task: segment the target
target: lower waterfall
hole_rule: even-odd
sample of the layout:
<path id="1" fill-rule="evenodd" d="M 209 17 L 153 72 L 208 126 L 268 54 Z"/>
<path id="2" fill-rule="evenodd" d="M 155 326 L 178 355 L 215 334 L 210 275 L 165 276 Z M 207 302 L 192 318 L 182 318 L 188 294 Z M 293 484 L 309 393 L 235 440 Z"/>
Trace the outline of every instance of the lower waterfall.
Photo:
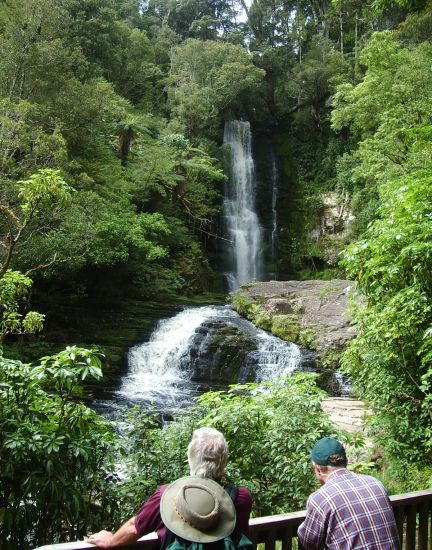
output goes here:
<path id="1" fill-rule="evenodd" d="M 114 398 L 123 404 L 147 406 L 165 412 L 190 406 L 194 397 L 209 389 L 224 388 L 230 384 L 257 381 L 266 381 L 289 375 L 296 369 L 303 368 L 309 361 L 307 353 L 298 346 L 268 334 L 240 316 L 228 306 L 205 306 L 201 307 L 188 307 L 171 318 L 159 321 L 148 342 L 136 345 L 128 351 L 128 372 L 123 378 Z"/>

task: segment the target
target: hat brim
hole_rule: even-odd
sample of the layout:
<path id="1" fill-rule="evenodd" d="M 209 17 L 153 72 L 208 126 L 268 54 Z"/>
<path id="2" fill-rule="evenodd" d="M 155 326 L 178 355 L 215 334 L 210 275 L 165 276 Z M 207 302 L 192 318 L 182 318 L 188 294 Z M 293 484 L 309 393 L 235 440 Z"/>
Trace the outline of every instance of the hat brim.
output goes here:
<path id="1" fill-rule="evenodd" d="M 236 513 L 234 505 L 231 498 L 222 486 L 210 479 L 206 478 L 194 477 L 188 476 L 177 480 L 169 485 L 162 495 L 160 505 L 160 512 L 163 523 L 168 529 L 176 535 L 190 542 L 206 543 L 215 542 L 228 536 L 233 532 L 236 522 Z M 204 532 L 184 522 L 175 511 L 175 499 L 182 486 L 190 482 L 205 483 L 211 485 L 211 490 L 215 493 L 219 500 L 220 506 L 220 518 L 217 525 Z"/>

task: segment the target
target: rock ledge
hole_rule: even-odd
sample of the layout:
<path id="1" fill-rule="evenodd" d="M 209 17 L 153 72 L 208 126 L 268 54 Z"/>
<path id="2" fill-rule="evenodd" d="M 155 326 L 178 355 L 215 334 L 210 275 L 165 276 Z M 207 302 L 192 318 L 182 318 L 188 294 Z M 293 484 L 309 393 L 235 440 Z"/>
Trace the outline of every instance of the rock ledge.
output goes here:
<path id="1" fill-rule="evenodd" d="M 356 329 L 351 324 L 351 319 L 348 309 L 348 296 L 353 286 L 353 282 L 348 280 L 335 279 L 326 281 L 318 280 L 296 281 L 275 281 L 255 283 L 241 287 L 236 294 L 260 305 L 264 312 L 273 316 L 286 315 L 293 319 L 304 329 L 312 330 L 314 335 L 318 359 L 326 356 L 332 351 L 340 353 L 345 348 L 347 343 L 356 336 Z"/>

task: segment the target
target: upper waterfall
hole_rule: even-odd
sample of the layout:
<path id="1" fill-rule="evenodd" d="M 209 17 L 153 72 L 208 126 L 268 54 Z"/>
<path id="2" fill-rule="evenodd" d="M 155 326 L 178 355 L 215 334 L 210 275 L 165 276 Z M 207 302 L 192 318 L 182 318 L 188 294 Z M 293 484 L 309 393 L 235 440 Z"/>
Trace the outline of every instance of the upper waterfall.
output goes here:
<path id="1" fill-rule="evenodd" d="M 231 262 L 228 277 L 228 282 L 231 292 L 243 284 L 256 280 L 260 280 L 262 276 L 262 238 L 260 225 L 255 209 L 255 172 L 252 154 L 252 136 L 249 122 L 235 120 L 226 123 L 224 133 L 224 143 L 231 147 L 231 176 L 225 190 L 224 205 L 224 217 L 229 238 L 231 242 L 229 253 Z"/>

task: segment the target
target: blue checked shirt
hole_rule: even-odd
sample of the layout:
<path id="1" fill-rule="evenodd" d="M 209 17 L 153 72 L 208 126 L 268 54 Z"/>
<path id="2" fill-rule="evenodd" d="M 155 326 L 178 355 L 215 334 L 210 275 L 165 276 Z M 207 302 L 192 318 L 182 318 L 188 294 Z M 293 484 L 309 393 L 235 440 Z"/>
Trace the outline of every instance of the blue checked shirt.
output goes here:
<path id="1" fill-rule="evenodd" d="M 331 473 L 323 486 L 309 497 L 307 504 L 307 511 L 305 521 L 298 527 L 298 537 L 301 544 L 308 550 L 316 550 L 326 548 L 330 550 L 400 550 L 400 545 L 394 516 L 390 501 L 383 485 L 377 480 L 370 476 L 356 474 L 344 469 L 340 469 Z"/>

